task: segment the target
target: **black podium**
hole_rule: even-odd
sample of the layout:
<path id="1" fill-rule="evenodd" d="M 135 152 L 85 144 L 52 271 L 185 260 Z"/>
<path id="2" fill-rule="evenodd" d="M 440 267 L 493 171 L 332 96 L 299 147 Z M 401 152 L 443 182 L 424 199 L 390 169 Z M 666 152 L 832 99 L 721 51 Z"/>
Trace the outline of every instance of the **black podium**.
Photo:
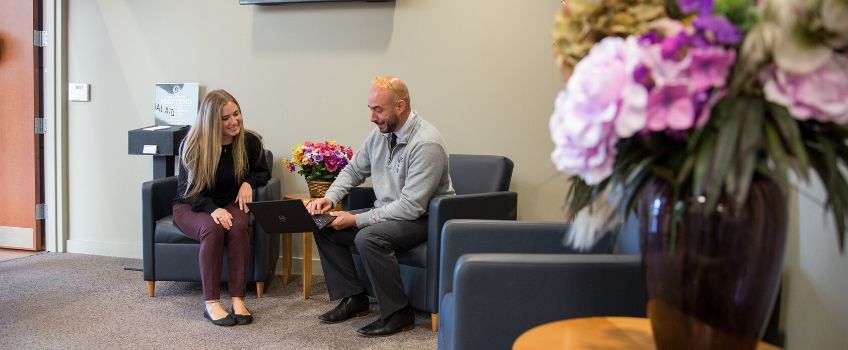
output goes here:
<path id="1" fill-rule="evenodd" d="M 158 127 L 147 127 L 128 131 L 128 153 L 132 155 L 151 155 L 153 158 L 153 180 L 175 175 L 175 158 L 179 153 L 179 147 L 181 142 L 187 133 L 189 126 L 162 126 Z"/>

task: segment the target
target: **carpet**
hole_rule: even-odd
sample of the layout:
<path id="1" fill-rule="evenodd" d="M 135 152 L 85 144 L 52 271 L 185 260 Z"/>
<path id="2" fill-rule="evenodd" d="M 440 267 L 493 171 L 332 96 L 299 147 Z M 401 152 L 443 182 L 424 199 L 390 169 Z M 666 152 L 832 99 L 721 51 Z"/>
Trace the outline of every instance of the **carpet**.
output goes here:
<path id="1" fill-rule="evenodd" d="M 295 276 L 287 286 L 277 277 L 267 286 L 263 299 L 257 299 L 252 286 L 248 287 L 247 303 L 254 315 L 254 322 L 250 325 L 227 327 L 215 326 L 202 317 L 202 296 L 200 283 L 187 282 L 156 282 L 156 297 L 148 298 L 141 271 L 124 270 L 123 266 L 140 266 L 140 260 L 67 253 L 44 253 L 0 262 L 0 349 L 169 349 L 184 348 L 221 349 L 436 349 L 436 333 L 430 331 L 430 314 L 416 313 L 416 329 L 388 337 L 366 338 L 355 335 L 355 331 L 375 319 L 376 306 L 372 303 L 372 315 L 333 325 L 321 324 L 316 317 L 337 304 L 328 300 L 323 276 L 313 276 L 312 296 L 307 301 L 302 298 L 300 276 Z M 229 298 L 224 285 L 221 298 L 229 305 Z"/>

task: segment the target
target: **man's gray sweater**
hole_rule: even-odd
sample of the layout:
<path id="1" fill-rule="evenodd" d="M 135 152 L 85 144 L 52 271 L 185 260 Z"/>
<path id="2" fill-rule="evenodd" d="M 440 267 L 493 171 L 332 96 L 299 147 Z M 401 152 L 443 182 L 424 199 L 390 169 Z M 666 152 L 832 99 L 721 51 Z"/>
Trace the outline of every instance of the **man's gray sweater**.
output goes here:
<path id="1" fill-rule="evenodd" d="M 377 127 L 368 136 L 360 150 L 356 151 L 351 163 L 343 169 L 324 196 L 336 204 L 353 188 L 363 183 L 367 177 L 371 177 L 376 198 L 374 209 L 355 215 L 358 228 L 389 220 L 416 220 L 427 213 L 430 199 L 436 196 L 454 194 L 449 174 L 448 156 L 443 138 L 436 128 L 412 112 L 402 129 L 394 149 L 390 151 L 389 142 L 389 134 L 382 134 Z"/>

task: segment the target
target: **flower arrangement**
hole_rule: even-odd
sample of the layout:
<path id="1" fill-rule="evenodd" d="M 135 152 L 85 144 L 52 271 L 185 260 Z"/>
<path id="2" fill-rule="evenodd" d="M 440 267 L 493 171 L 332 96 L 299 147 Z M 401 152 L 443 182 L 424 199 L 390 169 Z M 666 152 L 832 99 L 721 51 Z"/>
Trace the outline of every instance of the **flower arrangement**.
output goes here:
<path id="1" fill-rule="evenodd" d="M 353 152 L 351 148 L 340 145 L 335 141 L 315 142 L 306 141 L 302 144 L 299 144 L 291 148 L 292 158 L 283 160 L 283 164 L 288 171 L 293 172 L 297 170 L 298 174 L 303 175 L 307 181 L 333 181 L 352 158 Z"/>
<path id="2" fill-rule="evenodd" d="M 848 156 L 848 0 L 619 0 L 567 0 L 557 17 L 554 33 L 556 57 L 567 83 L 557 96 L 549 127 L 555 148 L 551 156 L 559 171 L 572 175 L 565 205 L 576 225 L 568 238 L 573 246 L 587 247 L 635 208 L 635 199 L 650 178 L 660 178 L 671 184 L 675 198 L 699 198 L 711 212 L 722 196 L 744 204 L 753 178 L 762 175 L 787 187 L 790 173 L 808 181 L 810 169 L 817 173 L 827 191 L 826 208 L 833 212 L 841 250 L 848 213 L 848 184 L 844 172 Z"/>

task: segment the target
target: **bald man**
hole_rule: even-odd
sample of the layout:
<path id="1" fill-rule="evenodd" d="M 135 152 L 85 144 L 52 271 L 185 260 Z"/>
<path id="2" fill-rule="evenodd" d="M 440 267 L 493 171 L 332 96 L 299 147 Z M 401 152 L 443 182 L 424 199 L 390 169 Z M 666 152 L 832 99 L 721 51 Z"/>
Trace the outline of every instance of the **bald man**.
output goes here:
<path id="1" fill-rule="evenodd" d="M 358 277 L 350 251 L 350 246 L 356 246 L 374 290 L 380 315 L 375 321 L 359 329 L 357 334 L 369 337 L 389 335 L 414 328 L 414 313 L 403 291 L 396 256 L 424 242 L 427 238 L 426 216 L 430 199 L 436 196 L 454 194 L 448 171 L 448 154 L 440 132 L 412 111 L 408 89 L 405 83 L 396 77 L 387 76 L 375 78 L 368 97 L 370 121 L 376 125 L 363 144 L 327 191 L 325 197 L 308 203 L 307 208 L 313 214 L 325 212 L 332 208 L 352 189 L 371 177 L 376 198 L 373 208 L 348 212 L 331 212 L 336 218 L 329 227 L 314 234 L 331 300 L 342 299 L 338 306 L 318 318 L 324 323 L 336 323 L 369 314 L 369 304 L 364 285 Z"/>

